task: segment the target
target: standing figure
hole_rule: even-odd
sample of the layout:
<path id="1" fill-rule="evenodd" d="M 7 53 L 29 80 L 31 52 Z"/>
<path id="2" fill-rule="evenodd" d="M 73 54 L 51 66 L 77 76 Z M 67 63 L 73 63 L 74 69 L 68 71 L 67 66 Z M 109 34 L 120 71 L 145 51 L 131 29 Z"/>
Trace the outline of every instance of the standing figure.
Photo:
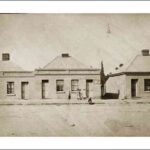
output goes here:
<path id="1" fill-rule="evenodd" d="M 84 88 L 82 94 L 83 99 L 86 99 L 86 90 Z"/>
<path id="2" fill-rule="evenodd" d="M 80 89 L 76 90 L 78 91 L 77 94 L 77 98 L 78 100 L 82 100 L 81 91 Z"/>
<path id="3" fill-rule="evenodd" d="M 71 98 L 71 94 L 69 90 L 68 98 L 70 101 Z"/>

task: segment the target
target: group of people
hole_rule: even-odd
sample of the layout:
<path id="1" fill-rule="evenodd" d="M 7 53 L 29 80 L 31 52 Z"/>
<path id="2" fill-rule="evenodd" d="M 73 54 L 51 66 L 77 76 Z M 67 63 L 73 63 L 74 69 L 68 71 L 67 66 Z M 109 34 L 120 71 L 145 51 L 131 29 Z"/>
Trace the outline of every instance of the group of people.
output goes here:
<path id="1" fill-rule="evenodd" d="M 77 94 L 77 98 L 78 100 L 82 100 L 86 99 L 86 96 L 85 91 L 83 92 L 82 93 L 80 89 L 79 88 Z"/>
<path id="2" fill-rule="evenodd" d="M 80 100 L 86 100 L 87 96 L 86 98 L 86 94 L 85 89 L 81 94 L 81 90 L 79 88 L 77 94 L 77 99 Z M 91 96 L 90 98 L 89 96 L 88 101 L 89 104 L 93 104 Z M 69 99 L 71 99 L 71 94 L 69 90 L 68 100 Z"/>

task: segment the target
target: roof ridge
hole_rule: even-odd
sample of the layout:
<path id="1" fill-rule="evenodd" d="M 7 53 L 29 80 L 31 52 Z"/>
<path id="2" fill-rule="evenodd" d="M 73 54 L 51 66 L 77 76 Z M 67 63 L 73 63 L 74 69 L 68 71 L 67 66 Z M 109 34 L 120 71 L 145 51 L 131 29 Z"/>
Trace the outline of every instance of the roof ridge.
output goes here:
<path id="1" fill-rule="evenodd" d="M 43 68 L 45 68 L 55 61 L 59 56 L 60 58 L 60 55 L 56 56 L 56 57 L 51 60 L 53 61 L 51 61 L 44 66 Z"/>

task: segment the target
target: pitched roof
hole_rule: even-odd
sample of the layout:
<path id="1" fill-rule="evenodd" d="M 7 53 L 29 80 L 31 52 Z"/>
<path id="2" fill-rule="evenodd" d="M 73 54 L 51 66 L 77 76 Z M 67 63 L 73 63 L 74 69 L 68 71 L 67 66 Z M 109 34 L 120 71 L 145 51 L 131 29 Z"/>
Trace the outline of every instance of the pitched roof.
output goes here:
<path id="1" fill-rule="evenodd" d="M 127 64 L 122 67 L 119 67 L 117 71 L 116 69 L 115 72 L 112 73 L 115 74 L 126 72 L 136 72 L 134 73 L 139 72 L 150 72 L 150 55 L 146 56 L 141 55 L 137 55 L 133 60 L 128 62 Z"/>
<path id="2" fill-rule="evenodd" d="M 70 56 L 69 55 L 65 57 L 65 55 L 63 58 L 63 54 L 60 56 L 58 56 L 53 60 L 45 66 L 44 65 L 43 69 L 89 69 L 92 67 L 89 67 L 80 62 L 74 58 Z"/>
<path id="3" fill-rule="evenodd" d="M 0 64 L 0 71 L 25 71 L 23 69 L 11 61 L 2 61 L 1 59 Z"/>
<path id="4" fill-rule="evenodd" d="M 150 56 L 147 56 L 137 55 L 130 65 L 127 67 L 126 71 L 129 72 L 150 72 Z"/>

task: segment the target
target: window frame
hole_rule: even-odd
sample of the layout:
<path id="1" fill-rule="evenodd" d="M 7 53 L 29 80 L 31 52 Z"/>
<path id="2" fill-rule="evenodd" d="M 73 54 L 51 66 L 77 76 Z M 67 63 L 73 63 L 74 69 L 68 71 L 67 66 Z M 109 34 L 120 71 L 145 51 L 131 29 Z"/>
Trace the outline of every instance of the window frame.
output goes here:
<path id="1" fill-rule="evenodd" d="M 78 91 L 79 85 L 79 80 L 77 79 L 72 79 L 71 82 L 71 91 L 74 92 Z M 73 84 L 74 81 L 77 81 L 77 84 Z M 78 87 L 76 89 L 73 87 Z"/>
<path id="2" fill-rule="evenodd" d="M 150 79 L 144 79 L 144 91 L 146 92 L 150 92 Z M 145 82 L 148 80 L 148 83 Z"/>
<path id="3" fill-rule="evenodd" d="M 64 92 L 64 80 L 63 79 L 60 79 L 56 80 L 56 92 Z M 57 83 L 61 81 L 62 83 L 61 84 Z"/>
<path id="4" fill-rule="evenodd" d="M 15 83 L 12 81 L 8 81 L 7 84 L 7 95 L 14 95 L 15 93 Z"/>

